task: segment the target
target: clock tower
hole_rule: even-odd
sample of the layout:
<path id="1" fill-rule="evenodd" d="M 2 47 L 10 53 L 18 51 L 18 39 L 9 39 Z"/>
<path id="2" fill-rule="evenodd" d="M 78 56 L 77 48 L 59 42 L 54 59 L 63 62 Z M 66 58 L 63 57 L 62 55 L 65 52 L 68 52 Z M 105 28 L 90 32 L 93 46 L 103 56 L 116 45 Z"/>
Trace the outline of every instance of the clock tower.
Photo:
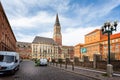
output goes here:
<path id="1" fill-rule="evenodd" d="M 53 38 L 56 43 L 61 46 L 62 46 L 62 41 L 61 28 L 59 21 L 59 18 L 57 13 L 56 18 L 56 19 L 54 27 L 54 31 Z"/>

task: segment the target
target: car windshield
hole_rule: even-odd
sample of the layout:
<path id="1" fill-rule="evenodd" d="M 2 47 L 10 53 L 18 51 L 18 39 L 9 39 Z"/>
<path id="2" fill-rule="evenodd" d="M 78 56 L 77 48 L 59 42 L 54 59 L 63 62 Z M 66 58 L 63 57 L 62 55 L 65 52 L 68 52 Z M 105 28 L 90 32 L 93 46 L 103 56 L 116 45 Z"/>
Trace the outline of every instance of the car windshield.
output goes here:
<path id="1" fill-rule="evenodd" d="M 6 55 L 0 55 L 0 62 L 5 62 L 9 63 L 14 62 L 14 56 Z"/>

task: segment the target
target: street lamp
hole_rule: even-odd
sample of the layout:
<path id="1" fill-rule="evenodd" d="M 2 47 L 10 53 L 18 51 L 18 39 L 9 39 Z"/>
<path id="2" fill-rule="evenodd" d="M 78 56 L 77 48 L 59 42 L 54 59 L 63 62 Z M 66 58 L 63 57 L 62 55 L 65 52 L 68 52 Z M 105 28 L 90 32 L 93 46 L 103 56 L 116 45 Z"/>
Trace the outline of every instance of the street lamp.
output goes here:
<path id="1" fill-rule="evenodd" d="M 109 22 L 105 22 L 103 26 L 102 27 L 102 34 L 103 34 L 107 33 L 108 35 L 108 64 L 110 64 L 110 36 L 112 33 L 112 31 L 116 31 L 117 25 L 117 21 L 116 21 L 112 24 Z"/>
<path id="2" fill-rule="evenodd" d="M 102 34 L 106 34 L 107 32 L 108 36 L 108 59 L 107 64 L 108 62 L 107 68 L 107 72 L 109 76 L 112 76 L 113 70 L 113 68 L 111 64 L 110 57 L 110 36 L 112 33 L 112 31 L 116 31 L 117 26 L 117 22 L 116 20 L 113 24 L 109 22 L 105 22 L 104 25 L 103 24 L 101 31 L 102 29 Z"/>

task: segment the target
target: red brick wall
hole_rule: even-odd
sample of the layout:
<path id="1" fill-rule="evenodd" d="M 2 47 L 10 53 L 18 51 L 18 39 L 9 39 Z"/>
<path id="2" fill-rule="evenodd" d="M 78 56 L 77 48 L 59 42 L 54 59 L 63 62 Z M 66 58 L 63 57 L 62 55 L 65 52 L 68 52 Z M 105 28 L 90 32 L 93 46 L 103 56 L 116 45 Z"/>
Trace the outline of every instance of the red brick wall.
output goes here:
<path id="1" fill-rule="evenodd" d="M 32 48 L 31 47 L 31 43 L 21 42 L 17 42 L 16 47 L 16 52 L 18 52 L 19 53 L 21 58 L 26 59 L 30 59 L 31 57 Z"/>
<path id="2" fill-rule="evenodd" d="M 101 31 L 99 30 L 94 30 L 94 31 L 86 35 L 85 36 L 85 44 L 87 44 L 95 42 L 100 41 L 101 33 L 100 35 Z"/>
<path id="3" fill-rule="evenodd" d="M 0 4 L 0 51 L 16 51 L 16 39 L 10 25 L 7 18 L 5 13 L 1 4 L 1 1 Z"/>
<path id="4" fill-rule="evenodd" d="M 74 57 L 78 57 L 78 58 L 82 59 L 82 55 L 80 50 L 82 49 L 80 48 L 84 46 L 81 44 L 77 44 L 79 45 L 74 46 Z"/>
<path id="5" fill-rule="evenodd" d="M 19 53 L 21 58 L 26 59 L 30 59 L 31 57 L 31 49 L 25 48 L 19 48 L 17 47 L 16 51 Z"/>

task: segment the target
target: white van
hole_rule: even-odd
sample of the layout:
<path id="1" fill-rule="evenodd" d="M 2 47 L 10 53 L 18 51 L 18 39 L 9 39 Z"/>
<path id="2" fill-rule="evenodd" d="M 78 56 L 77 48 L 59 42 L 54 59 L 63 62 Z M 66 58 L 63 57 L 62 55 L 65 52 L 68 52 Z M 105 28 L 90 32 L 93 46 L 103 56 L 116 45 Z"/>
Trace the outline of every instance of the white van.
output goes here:
<path id="1" fill-rule="evenodd" d="M 46 58 L 42 58 L 41 60 L 40 58 L 40 65 L 43 66 L 41 65 L 45 66 L 43 65 L 47 66 L 47 62 L 48 63 Z"/>
<path id="2" fill-rule="evenodd" d="M 1 51 L 0 52 L 0 74 L 10 74 L 8 73 L 14 74 L 19 68 L 19 62 L 20 64 L 19 58 L 19 54 L 15 52 Z"/>

